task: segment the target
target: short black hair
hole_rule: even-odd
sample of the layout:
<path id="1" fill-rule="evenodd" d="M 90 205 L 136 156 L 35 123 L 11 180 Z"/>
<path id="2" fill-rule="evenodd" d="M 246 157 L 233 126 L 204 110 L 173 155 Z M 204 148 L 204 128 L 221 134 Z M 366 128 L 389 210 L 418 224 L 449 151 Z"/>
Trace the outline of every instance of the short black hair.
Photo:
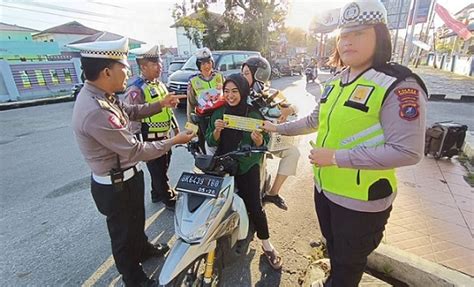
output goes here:
<path id="1" fill-rule="evenodd" d="M 86 79 L 90 81 L 94 81 L 98 79 L 101 71 L 107 68 L 112 68 L 114 64 L 115 64 L 119 63 L 114 60 L 110 59 L 92 58 L 85 57 L 81 57 L 81 65 L 85 78 Z"/>
<path id="2" fill-rule="evenodd" d="M 375 54 L 374 52 L 372 67 L 378 67 L 385 64 L 391 60 L 392 50 L 392 43 L 390 33 L 387 26 L 384 23 L 374 24 L 374 28 L 376 37 Z M 330 57 L 330 65 L 337 67 L 343 67 L 344 65 L 337 50 L 337 43 L 339 40 L 339 35 L 336 40 L 336 46 L 335 50 Z"/>

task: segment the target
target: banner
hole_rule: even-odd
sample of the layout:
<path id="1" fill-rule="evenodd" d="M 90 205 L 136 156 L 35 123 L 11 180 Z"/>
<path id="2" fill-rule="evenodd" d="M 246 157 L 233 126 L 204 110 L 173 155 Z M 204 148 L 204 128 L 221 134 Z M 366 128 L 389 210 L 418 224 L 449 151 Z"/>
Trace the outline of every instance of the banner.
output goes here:
<path id="1" fill-rule="evenodd" d="M 446 25 L 448 27 L 465 40 L 465 41 L 472 37 L 472 33 L 468 30 L 467 25 L 463 24 L 462 22 L 457 20 L 449 14 L 449 13 L 444 7 L 437 3 L 435 5 L 435 11 L 438 15 L 443 21 Z"/>

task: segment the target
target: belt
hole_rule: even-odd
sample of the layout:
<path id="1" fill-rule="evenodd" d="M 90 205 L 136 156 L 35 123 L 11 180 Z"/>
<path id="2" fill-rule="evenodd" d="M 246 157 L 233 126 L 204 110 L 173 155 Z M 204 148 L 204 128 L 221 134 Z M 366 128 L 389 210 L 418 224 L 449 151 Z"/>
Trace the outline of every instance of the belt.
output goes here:
<path id="1" fill-rule="evenodd" d="M 149 133 L 146 135 L 146 139 L 151 140 L 156 139 L 154 140 L 165 138 L 163 137 L 168 137 L 169 133 L 170 132 L 151 132 L 153 133 Z"/>
<path id="2" fill-rule="evenodd" d="M 123 180 L 124 182 L 130 179 L 137 173 L 142 170 L 142 162 L 140 162 L 134 166 L 128 168 L 123 171 Z M 111 176 L 99 176 L 93 173 L 92 172 L 92 177 L 95 182 L 100 184 L 107 185 L 111 185 L 112 181 Z"/>

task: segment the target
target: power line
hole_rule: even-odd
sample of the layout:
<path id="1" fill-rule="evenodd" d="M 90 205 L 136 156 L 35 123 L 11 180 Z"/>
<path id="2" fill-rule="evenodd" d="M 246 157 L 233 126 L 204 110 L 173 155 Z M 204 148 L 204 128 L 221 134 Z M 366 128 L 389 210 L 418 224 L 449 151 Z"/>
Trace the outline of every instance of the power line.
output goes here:
<path id="1" fill-rule="evenodd" d="M 74 16 L 74 17 L 63 15 L 56 13 L 44 11 L 40 11 L 26 8 L 14 6 L 7 5 L 3 3 L 0 3 L 0 6 L 12 9 L 15 9 L 23 11 L 28 11 L 36 13 L 52 15 L 66 18 L 71 19 L 79 19 L 83 20 L 96 22 L 105 24 L 109 24 L 108 23 L 103 21 L 79 17 Z"/>

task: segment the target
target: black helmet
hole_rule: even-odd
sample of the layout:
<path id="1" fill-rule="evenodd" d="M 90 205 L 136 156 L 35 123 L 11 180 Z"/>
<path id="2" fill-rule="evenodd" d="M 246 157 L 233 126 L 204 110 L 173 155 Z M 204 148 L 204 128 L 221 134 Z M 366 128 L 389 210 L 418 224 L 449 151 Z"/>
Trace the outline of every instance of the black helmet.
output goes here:
<path id="1" fill-rule="evenodd" d="M 264 57 L 260 56 L 252 56 L 247 59 L 244 63 L 242 67 L 245 65 L 247 65 L 252 73 L 252 76 L 254 80 L 262 83 L 266 83 L 269 81 L 271 74 L 271 68 L 270 64 Z"/>
<path id="2" fill-rule="evenodd" d="M 210 61 L 214 62 L 214 60 L 212 56 L 212 52 L 207 47 L 203 47 L 205 48 L 198 49 L 195 54 L 196 58 L 196 65 L 198 68 L 199 71 L 200 69 L 201 63 L 204 62 Z"/>

